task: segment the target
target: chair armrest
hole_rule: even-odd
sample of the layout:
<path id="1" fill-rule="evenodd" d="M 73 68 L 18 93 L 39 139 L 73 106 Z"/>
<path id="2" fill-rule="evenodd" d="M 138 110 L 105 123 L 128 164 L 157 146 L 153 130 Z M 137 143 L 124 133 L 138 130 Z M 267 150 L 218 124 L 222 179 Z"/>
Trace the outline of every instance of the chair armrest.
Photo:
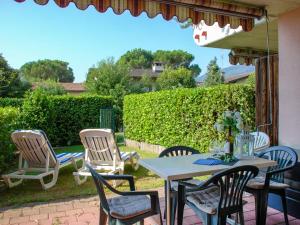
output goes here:
<path id="1" fill-rule="evenodd" d="M 124 192 L 119 192 L 118 190 L 118 194 L 120 195 L 127 196 L 146 195 L 149 195 L 151 200 L 151 206 L 152 210 L 156 211 L 160 210 L 159 201 L 159 196 L 157 191 L 140 191 Z"/>
<path id="2" fill-rule="evenodd" d="M 207 189 L 212 183 L 213 183 L 211 179 L 208 179 L 208 180 L 198 185 L 196 184 L 192 184 L 188 182 L 183 181 L 179 181 L 178 184 L 178 191 L 181 188 L 182 191 L 187 192 L 191 192 L 203 190 Z"/>
<path id="3" fill-rule="evenodd" d="M 145 195 L 154 196 L 158 196 L 158 192 L 156 191 L 135 191 L 125 192 L 119 191 L 120 195 L 128 196 L 139 195 Z"/>
<path id="4" fill-rule="evenodd" d="M 270 177 L 275 174 L 287 171 L 288 170 L 293 168 L 295 166 L 284 167 L 286 168 L 278 168 L 277 170 L 275 165 L 274 167 L 269 167 L 267 173 L 266 171 L 266 176 L 269 176 Z"/>
<path id="5" fill-rule="evenodd" d="M 134 179 L 132 175 L 100 175 L 106 180 L 127 180 L 129 184 L 130 188 L 130 191 L 135 191 L 135 188 Z"/>

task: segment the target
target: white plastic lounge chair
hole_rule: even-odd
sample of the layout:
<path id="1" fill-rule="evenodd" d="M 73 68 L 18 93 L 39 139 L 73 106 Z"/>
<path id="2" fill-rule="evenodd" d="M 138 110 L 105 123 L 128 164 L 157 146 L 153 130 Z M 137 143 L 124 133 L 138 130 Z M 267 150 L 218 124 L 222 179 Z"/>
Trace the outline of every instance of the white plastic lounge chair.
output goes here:
<path id="1" fill-rule="evenodd" d="M 255 140 L 254 141 L 254 152 L 260 151 L 269 147 L 270 145 L 270 140 L 269 136 L 265 133 L 264 132 L 260 132 L 256 131 L 257 132 L 253 132 L 250 134 L 254 135 Z"/>
<path id="2" fill-rule="evenodd" d="M 84 165 L 88 164 L 96 171 L 103 175 L 114 174 L 123 174 L 124 170 L 124 166 L 126 163 L 130 163 L 135 171 L 139 167 L 138 163 L 139 155 L 135 152 L 120 152 L 115 142 L 114 135 L 110 129 L 85 129 L 80 132 L 81 141 L 85 149 L 85 158 L 83 166 L 78 172 L 73 173 L 76 183 L 80 184 L 86 181 L 87 176 L 91 176 L 89 169 Z"/>
<path id="3" fill-rule="evenodd" d="M 5 182 L 10 188 L 20 184 L 25 179 L 39 179 L 43 189 L 48 189 L 54 186 L 57 181 L 60 168 L 64 167 L 72 163 L 77 171 L 78 170 L 76 162 L 83 159 L 83 153 L 62 153 L 56 155 L 46 135 L 43 131 L 39 130 L 19 130 L 11 133 L 12 140 L 16 146 L 20 154 L 19 157 L 19 165 L 18 170 L 10 174 L 2 175 Z M 52 175 L 52 179 L 49 183 L 45 183 L 43 178 Z"/>

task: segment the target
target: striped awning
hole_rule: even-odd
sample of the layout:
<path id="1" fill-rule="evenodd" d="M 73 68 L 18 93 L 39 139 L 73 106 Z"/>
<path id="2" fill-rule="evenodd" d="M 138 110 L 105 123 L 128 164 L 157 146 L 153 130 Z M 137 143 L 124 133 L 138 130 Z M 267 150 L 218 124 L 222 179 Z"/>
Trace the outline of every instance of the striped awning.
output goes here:
<path id="1" fill-rule="evenodd" d="M 236 64 L 245 65 L 255 65 L 257 59 L 263 57 L 267 55 L 267 52 L 258 50 L 248 49 L 232 49 L 230 53 L 229 54 L 229 62 L 233 65 L 238 65 Z"/>
<path id="2" fill-rule="evenodd" d="M 250 31 L 254 25 L 254 19 L 262 17 L 265 11 L 261 8 L 232 3 L 228 3 L 231 1 L 211 0 L 54 0 L 59 7 L 67 7 L 72 1 L 78 9 L 84 10 L 92 4 L 100 13 L 104 13 L 110 7 L 117 15 L 121 14 L 127 9 L 134 16 L 138 16 L 144 11 L 151 19 L 159 14 L 165 19 L 170 21 L 173 17 L 177 17 L 178 21 L 181 22 L 191 19 L 193 24 L 197 24 L 203 19 L 207 25 L 211 25 L 216 22 L 218 22 L 220 27 L 224 27 L 225 25 L 230 24 L 232 28 L 236 28 L 241 25 L 245 31 Z M 43 5 L 47 4 L 49 0 L 33 0 L 38 4 Z M 26 0 L 14 0 L 18 2 L 23 2 Z"/>

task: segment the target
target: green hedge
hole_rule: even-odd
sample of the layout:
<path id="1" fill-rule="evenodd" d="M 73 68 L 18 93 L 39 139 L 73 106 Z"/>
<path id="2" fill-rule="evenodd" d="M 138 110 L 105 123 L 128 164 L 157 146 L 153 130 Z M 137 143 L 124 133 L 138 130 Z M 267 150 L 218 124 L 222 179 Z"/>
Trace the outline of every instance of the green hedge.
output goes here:
<path id="1" fill-rule="evenodd" d="M 18 124 L 19 110 L 18 108 L 8 107 L 2 107 L 4 108 L 0 108 L 0 174 L 10 166 L 14 159 L 14 145 L 12 144 L 10 136 L 11 132 L 18 128 Z"/>
<path id="2" fill-rule="evenodd" d="M 0 96 L 0 107 L 7 107 L 11 106 L 12 107 L 21 107 L 23 105 L 24 99 L 20 98 L 1 98 Z"/>
<path id="3" fill-rule="evenodd" d="M 254 126 L 255 118 L 255 95 L 253 85 L 221 85 L 213 87 L 203 88 L 181 89 L 126 96 L 124 102 L 124 115 L 125 137 L 133 140 L 162 145 L 167 147 L 175 145 L 184 145 L 193 147 L 203 152 L 207 151 L 212 140 L 223 138 L 214 130 L 213 126 L 218 117 L 226 110 L 237 110 L 241 112 L 242 116 L 250 126 Z"/>
<path id="4" fill-rule="evenodd" d="M 79 133 L 82 129 L 99 127 L 99 116 L 100 108 L 112 107 L 113 103 L 111 97 L 91 95 L 75 96 L 68 95 L 58 96 L 52 96 L 46 95 L 41 91 L 35 91 L 26 98 L 23 105 L 21 119 L 23 129 L 41 129 L 45 131 L 53 146 L 63 146 L 76 144 L 80 143 Z"/>

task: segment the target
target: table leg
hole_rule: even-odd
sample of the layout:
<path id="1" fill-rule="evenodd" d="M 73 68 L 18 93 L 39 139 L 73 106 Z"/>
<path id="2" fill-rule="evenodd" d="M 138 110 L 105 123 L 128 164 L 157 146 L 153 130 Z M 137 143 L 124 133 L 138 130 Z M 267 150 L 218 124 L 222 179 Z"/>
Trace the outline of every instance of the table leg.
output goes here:
<path id="1" fill-rule="evenodd" d="M 258 190 L 256 194 L 256 224 L 259 225 L 265 225 L 266 223 L 266 219 L 268 203 L 268 191 L 264 190 Z"/>
<path id="2" fill-rule="evenodd" d="M 166 181 L 166 191 L 165 196 L 166 194 L 167 203 L 166 201 L 167 205 L 165 206 L 166 208 L 166 225 L 171 225 L 171 190 L 170 181 Z"/>

